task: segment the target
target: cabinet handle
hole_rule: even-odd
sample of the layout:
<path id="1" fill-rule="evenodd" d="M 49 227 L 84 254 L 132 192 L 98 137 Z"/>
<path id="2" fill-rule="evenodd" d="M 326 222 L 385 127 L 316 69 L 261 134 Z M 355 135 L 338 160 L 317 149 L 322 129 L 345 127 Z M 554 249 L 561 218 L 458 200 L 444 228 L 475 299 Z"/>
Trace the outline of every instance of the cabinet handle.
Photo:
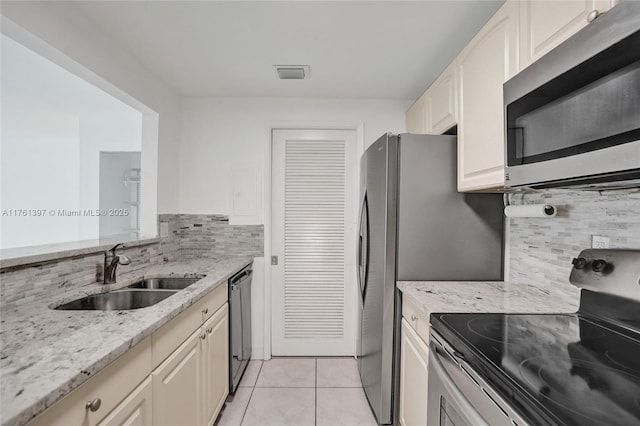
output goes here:
<path id="1" fill-rule="evenodd" d="M 207 313 L 208 315 L 208 308 L 206 308 L 202 310 L 202 313 L 206 315 Z"/>
<path id="2" fill-rule="evenodd" d="M 85 409 L 92 411 L 90 412 L 95 412 L 100 408 L 101 404 L 101 400 L 100 398 L 96 398 L 96 399 L 87 402 L 85 407 L 87 408 Z"/>
<path id="3" fill-rule="evenodd" d="M 414 314 L 411 315 L 411 320 L 414 321 L 418 320 L 418 317 Z"/>
<path id="4" fill-rule="evenodd" d="M 203 340 L 207 339 L 206 338 L 206 333 L 202 333 L 204 334 L 200 335 L 200 338 Z"/>
<path id="5" fill-rule="evenodd" d="M 212 328 L 210 327 L 206 329 L 206 332 L 209 334 L 213 333 L 212 332 Z"/>
<path id="6" fill-rule="evenodd" d="M 587 21 L 590 23 L 600 16 L 600 12 L 599 11 L 594 9 L 587 15 Z"/>

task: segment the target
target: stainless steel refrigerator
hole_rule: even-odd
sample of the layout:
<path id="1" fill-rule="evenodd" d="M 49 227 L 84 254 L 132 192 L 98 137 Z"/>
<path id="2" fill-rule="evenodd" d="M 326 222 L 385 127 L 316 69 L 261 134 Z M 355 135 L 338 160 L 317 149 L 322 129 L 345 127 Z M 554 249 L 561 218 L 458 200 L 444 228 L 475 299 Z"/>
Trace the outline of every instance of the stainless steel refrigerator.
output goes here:
<path id="1" fill-rule="evenodd" d="M 456 187 L 456 137 L 443 135 L 385 134 L 370 146 L 361 158 L 360 194 L 361 198 L 358 271 L 360 294 L 360 331 L 358 345 L 358 367 L 366 396 L 379 424 L 397 424 L 400 345 L 401 296 L 395 286 L 396 281 L 426 280 L 435 281 L 462 281 L 501 280 L 503 276 L 503 203 L 500 194 L 458 194 Z"/>

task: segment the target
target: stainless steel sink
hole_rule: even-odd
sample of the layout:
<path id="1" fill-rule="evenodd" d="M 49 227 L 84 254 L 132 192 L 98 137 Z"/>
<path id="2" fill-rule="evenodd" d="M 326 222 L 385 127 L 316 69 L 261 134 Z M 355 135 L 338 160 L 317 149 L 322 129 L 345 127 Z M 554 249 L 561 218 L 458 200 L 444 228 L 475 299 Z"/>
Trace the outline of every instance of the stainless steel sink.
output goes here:
<path id="1" fill-rule="evenodd" d="M 150 289 L 173 290 L 180 290 L 189 286 L 203 278 L 203 276 L 190 278 L 182 277 L 160 278 L 151 278 L 143 280 L 127 286 L 127 288 L 136 289 Z"/>
<path id="2" fill-rule="evenodd" d="M 106 293 L 87 296 L 55 307 L 56 310 L 101 310 L 105 311 L 116 310 L 129 310 L 147 307 L 155 304 L 169 297 L 177 292 L 177 290 L 140 290 L 127 289 L 123 290 L 118 290 Z"/>

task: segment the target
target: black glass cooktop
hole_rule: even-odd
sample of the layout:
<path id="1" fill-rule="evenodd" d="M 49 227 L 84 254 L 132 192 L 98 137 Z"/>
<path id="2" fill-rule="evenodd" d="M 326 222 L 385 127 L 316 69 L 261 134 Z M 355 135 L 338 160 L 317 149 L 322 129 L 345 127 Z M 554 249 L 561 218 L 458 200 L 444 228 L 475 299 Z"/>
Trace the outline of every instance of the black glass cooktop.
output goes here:
<path id="1" fill-rule="evenodd" d="M 480 374 L 525 418 L 533 424 L 586 425 L 640 425 L 640 334 L 576 314 L 435 314 L 430 318 L 434 328 L 450 344 L 463 355 L 465 360 Z"/>

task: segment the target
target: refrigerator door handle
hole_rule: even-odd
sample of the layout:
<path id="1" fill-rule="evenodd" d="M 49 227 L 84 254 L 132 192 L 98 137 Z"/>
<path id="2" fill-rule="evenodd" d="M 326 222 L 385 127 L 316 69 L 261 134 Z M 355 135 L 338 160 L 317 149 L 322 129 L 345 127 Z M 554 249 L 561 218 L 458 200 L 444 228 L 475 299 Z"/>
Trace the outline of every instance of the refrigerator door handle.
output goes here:
<path id="1" fill-rule="evenodd" d="M 365 189 L 365 194 L 363 198 L 360 219 L 358 264 L 359 265 L 358 272 L 359 283 L 360 291 L 363 302 L 365 297 L 366 288 L 368 277 L 370 244 L 369 241 L 369 218 L 367 193 Z"/>

